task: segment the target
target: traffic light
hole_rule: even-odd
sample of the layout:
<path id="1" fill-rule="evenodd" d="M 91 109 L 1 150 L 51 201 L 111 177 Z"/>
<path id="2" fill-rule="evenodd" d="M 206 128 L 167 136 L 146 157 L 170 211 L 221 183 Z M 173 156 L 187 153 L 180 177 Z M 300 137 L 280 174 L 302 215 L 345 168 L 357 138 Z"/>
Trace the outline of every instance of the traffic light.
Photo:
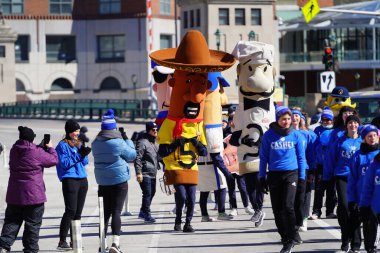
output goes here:
<path id="1" fill-rule="evenodd" d="M 323 57 L 323 62 L 325 65 L 325 71 L 334 71 L 334 61 L 333 52 L 332 48 L 328 47 L 325 48 L 325 53 Z"/>

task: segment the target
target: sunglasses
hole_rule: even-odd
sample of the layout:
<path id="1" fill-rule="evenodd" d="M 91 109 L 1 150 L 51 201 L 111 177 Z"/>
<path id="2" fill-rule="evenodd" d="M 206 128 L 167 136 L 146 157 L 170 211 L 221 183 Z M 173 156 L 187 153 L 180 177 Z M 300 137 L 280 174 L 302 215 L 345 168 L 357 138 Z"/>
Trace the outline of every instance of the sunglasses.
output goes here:
<path id="1" fill-rule="evenodd" d="M 153 128 L 152 130 L 151 128 L 151 131 L 156 132 L 159 130 L 157 128 Z"/>

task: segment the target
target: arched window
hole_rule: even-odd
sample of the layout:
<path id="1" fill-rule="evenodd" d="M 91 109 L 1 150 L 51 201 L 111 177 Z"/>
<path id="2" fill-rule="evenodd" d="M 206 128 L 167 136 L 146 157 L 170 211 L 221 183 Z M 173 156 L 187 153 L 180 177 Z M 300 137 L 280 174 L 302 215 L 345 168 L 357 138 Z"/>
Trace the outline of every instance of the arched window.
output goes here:
<path id="1" fill-rule="evenodd" d="M 115 78 L 113 77 L 106 77 L 102 82 L 100 86 L 100 90 L 120 90 L 121 88 L 120 82 Z"/>
<path id="2" fill-rule="evenodd" d="M 16 91 L 25 91 L 25 86 L 21 80 L 17 79 L 16 80 Z"/>
<path id="3" fill-rule="evenodd" d="M 71 82 L 64 78 L 58 78 L 52 83 L 51 88 L 52 91 L 62 91 L 73 90 L 73 86 L 72 86 Z"/>

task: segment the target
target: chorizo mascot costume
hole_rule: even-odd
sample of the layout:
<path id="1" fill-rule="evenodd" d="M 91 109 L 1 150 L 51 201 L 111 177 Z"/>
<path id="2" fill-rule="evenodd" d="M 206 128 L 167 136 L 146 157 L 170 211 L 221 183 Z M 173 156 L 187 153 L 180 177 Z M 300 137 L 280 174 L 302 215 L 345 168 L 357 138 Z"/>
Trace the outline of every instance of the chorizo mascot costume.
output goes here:
<path id="1" fill-rule="evenodd" d="M 222 156 L 224 147 L 223 140 L 222 117 L 222 105 L 228 104 L 228 99 L 223 88 L 230 86 L 228 82 L 223 77 L 220 72 L 208 73 L 208 79 L 212 84 L 210 89 L 206 92 L 206 96 L 204 114 L 204 122 L 206 134 L 208 156 L 204 157 L 200 157 L 198 161 L 199 171 L 199 179 L 198 188 L 201 192 L 199 201 L 202 215 L 202 221 L 206 222 L 215 220 L 209 216 L 207 210 L 207 201 L 210 191 L 215 191 L 215 198 L 218 208 L 218 219 L 227 220 L 234 218 L 233 217 L 225 214 L 225 204 L 227 183 L 226 178 L 231 176 L 223 160 Z"/>
<path id="2" fill-rule="evenodd" d="M 175 69 L 173 78 L 169 80 L 169 84 L 172 88 L 172 92 L 169 111 L 167 117 L 162 124 L 158 134 L 157 142 L 160 144 L 159 149 L 159 154 L 163 159 L 165 166 L 165 170 L 164 175 L 166 184 L 171 185 L 173 184 L 176 191 L 175 195 L 176 203 L 176 217 L 174 231 L 182 231 L 181 223 L 182 209 L 186 200 L 187 205 L 186 222 L 183 228 L 183 232 L 195 232 L 190 223 L 192 219 L 195 202 L 196 185 L 198 184 L 198 169 L 197 162 L 198 156 L 206 156 L 207 152 L 203 121 L 204 105 L 207 90 L 212 86 L 207 77 L 209 72 L 219 72 L 228 69 L 234 64 L 235 60 L 232 55 L 221 51 L 209 50 L 205 39 L 201 32 L 194 30 L 186 32 L 178 48 L 171 48 L 159 50 L 150 54 L 151 59 L 159 65 Z"/>
<path id="3" fill-rule="evenodd" d="M 153 70 L 152 74 L 155 82 L 153 86 L 153 91 L 155 92 L 157 99 L 157 104 L 158 114 L 155 122 L 159 128 L 167 116 L 170 105 L 170 100 L 172 89 L 169 85 L 169 80 L 172 76 L 174 69 L 168 68 L 163 66 L 159 66 L 158 64 L 151 60 L 151 66 Z"/>
<path id="4" fill-rule="evenodd" d="M 259 171 L 259 150 L 263 134 L 267 131 L 271 122 L 275 121 L 275 110 L 273 101 L 275 70 L 273 66 L 274 54 L 274 46 L 265 43 L 254 41 L 240 41 L 235 47 L 232 54 L 239 60 L 237 70 L 239 89 L 239 106 L 234 117 L 233 122 L 235 126 L 230 141 L 231 145 L 237 146 L 239 165 L 239 174 L 245 177 L 247 189 L 252 206 L 255 211 L 251 219 L 255 224 L 255 226 L 260 226 L 265 215 L 262 210 L 263 200 L 263 195 L 259 189 L 258 173 Z"/>

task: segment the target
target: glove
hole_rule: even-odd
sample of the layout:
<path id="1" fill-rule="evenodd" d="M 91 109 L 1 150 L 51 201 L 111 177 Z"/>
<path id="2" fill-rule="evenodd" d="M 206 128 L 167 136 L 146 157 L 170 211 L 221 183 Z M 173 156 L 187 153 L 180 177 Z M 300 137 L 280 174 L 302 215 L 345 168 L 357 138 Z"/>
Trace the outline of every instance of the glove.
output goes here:
<path id="1" fill-rule="evenodd" d="M 127 140 L 128 138 L 126 132 L 125 133 L 124 128 L 120 127 L 119 129 L 119 133 L 120 132 L 123 139 L 123 140 Z"/>
<path id="2" fill-rule="evenodd" d="M 262 177 L 258 180 L 260 180 L 260 189 L 262 193 L 267 194 L 268 194 L 269 190 L 269 188 L 266 177 Z"/>
<path id="3" fill-rule="evenodd" d="M 138 183 L 142 183 L 143 181 L 143 175 L 141 174 L 137 174 L 136 178 Z"/>
<path id="4" fill-rule="evenodd" d="M 241 144 L 243 144 L 247 146 L 252 147 L 256 144 L 255 143 L 254 139 L 248 137 L 250 136 L 247 135 L 245 136 L 241 139 Z"/>
<path id="5" fill-rule="evenodd" d="M 360 207 L 359 210 L 359 216 L 361 221 L 364 222 L 368 220 L 371 213 L 371 208 L 368 206 L 364 207 Z"/>
<path id="6" fill-rule="evenodd" d="M 87 147 L 83 145 L 79 148 L 78 152 L 83 158 L 89 154 L 90 154 L 90 153 L 92 149 L 89 147 Z"/>
<path id="7" fill-rule="evenodd" d="M 172 148 L 183 147 L 185 143 L 185 138 L 183 137 L 181 137 L 177 139 L 172 142 L 172 144 L 170 144 Z"/>

